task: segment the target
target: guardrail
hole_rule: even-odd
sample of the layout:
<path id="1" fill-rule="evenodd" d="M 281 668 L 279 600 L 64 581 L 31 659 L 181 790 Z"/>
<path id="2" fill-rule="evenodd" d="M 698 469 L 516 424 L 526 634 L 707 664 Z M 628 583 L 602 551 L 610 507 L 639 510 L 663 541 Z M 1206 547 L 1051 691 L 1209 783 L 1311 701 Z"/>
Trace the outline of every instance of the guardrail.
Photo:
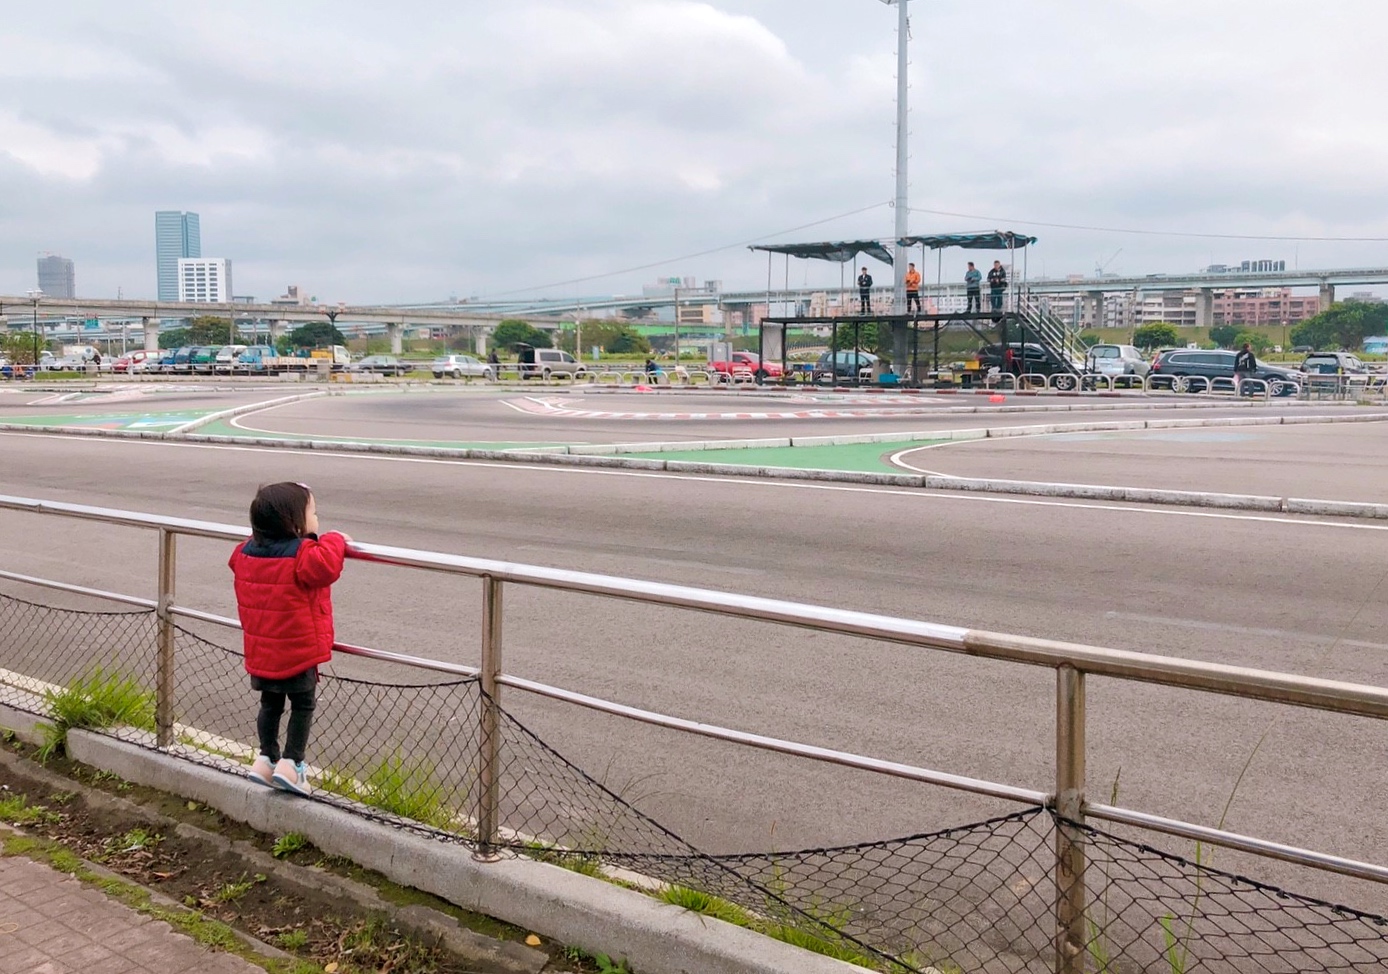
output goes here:
<path id="1" fill-rule="evenodd" d="M 1388 867 L 1088 800 L 1084 788 L 1087 745 L 1086 683 L 1092 677 L 1131 681 L 1383 720 L 1388 718 L 1388 688 L 1054 641 L 683 586 L 379 545 L 353 544 L 348 556 L 384 565 L 477 578 L 484 585 L 477 666 L 454 664 L 339 643 L 337 652 L 480 680 L 481 696 L 477 728 L 476 854 L 488 858 L 507 827 L 498 814 L 498 785 L 501 775 L 498 728 L 503 691 L 513 690 L 628 719 L 748 747 L 1050 809 L 1059 816 L 1052 867 L 1057 899 L 1054 905 L 1054 970 L 1060 974 L 1084 974 L 1086 954 L 1094 945 L 1087 918 L 1086 870 L 1087 820 L 1100 820 L 1176 836 L 1388 885 Z M 616 599 L 758 621 L 1054 670 L 1056 754 L 1053 789 L 1049 793 L 747 732 L 632 707 L 510 673 L 504 668 L 504 590 L 511 585 Z M 158 535 L 157 596 L 154 600 L 1 570 L 0 579 L 152 610 L 156 618 L 157 744 L 164 749 L 175 745 L 174 702 L 178 693 L 175 647 L 176 619 L 190 619 L 236 630 L 238 622 L 176 601 L 179 536 L 239 542 L 247 533 L 238 526 L 27 498 L 0 496 L 0 510 L 150 530 Z"/>

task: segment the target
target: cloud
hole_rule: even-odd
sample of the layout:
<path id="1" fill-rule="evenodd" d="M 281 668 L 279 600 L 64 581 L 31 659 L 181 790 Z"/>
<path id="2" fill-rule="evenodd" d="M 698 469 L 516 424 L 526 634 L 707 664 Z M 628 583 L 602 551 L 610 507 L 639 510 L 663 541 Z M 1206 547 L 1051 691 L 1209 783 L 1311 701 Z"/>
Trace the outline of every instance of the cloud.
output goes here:
<path id="1" fill-rule="evenodd" d="M 32 287 L 34 251 L 55 249 L 77 259 L 80 290 L 150 295 L 154 289 L 152 211 L 176 207 L 201 213 L 205 253 L 233 258 L 239 288 L 265 298 L 293 280 L 327 300 L 400 301 L 523 289 L 745 241 L 887 200 L 892 196 L 895 9 L 867 0 L 511 0 L 405 0 L 387 7 L 359 0 L 249 1 L 224 7 L 132 0 L 120 6 L 77 0 L 58 8 L 16 12 L 0 47 L 0 292 Z M 919 209 L 1092 226 L 1307 235 L 1388 235 L 1387 131 L 1372 123 L 1388 71 L 1375 48 L 1388 12 L 1372 0 L 1328 0 L 1311 15 L 1291 0 L 1132 0 L 953 5 L 912 2 L 911 200 Z M 1036 228 L 1048 269 L 1081 270 L 1121 245 L 1130 271 L 1175 271 L 1218 259 L 1281 255 L 1297 245 L 1223 243 Z M 765 282 L 765 259 L 736 248 L 662 269 L 754 288 Z M 890 235 L 892 211 L 880 208 L 800 233 L 804 239 Z M 1388 257 L 1388 247 L 1303 245 L 1302 258 L 1370 265 Z M 914 231 L 975 229 L 976 220 L 916 214 Z M 585 286 L 590 291 L 632 291 L 656 272 L 640 271 Z M 801 268 L 805 280 L 837 281 L 836 267 Z"/>

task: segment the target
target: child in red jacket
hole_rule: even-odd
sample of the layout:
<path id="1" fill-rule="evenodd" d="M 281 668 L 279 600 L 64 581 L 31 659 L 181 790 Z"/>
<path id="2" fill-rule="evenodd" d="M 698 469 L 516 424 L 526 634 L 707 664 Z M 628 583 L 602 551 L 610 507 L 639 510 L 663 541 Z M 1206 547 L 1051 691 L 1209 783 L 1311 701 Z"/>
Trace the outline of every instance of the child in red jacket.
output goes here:
<path id="1" fill-rule="evenodd" d="M 260 752 L 248 771 L 253 782 L 303 795 L 310 794 L 304 760 L 315 704 L 319 664 L 330 661 L 334 634 L 330 587 L 341 575 L 349 536 L 336 531 L 319 536 L 314 496 L 305 484 L 286 482 L 261 487 L 250 507 L 251 538 L 237 546 L 229 559 L 243 632 L 245 668 L 261 698 L 257 722 Z M 279 742 L 279 730 L 287 697 L 292 707 L 282 754 Z"/>

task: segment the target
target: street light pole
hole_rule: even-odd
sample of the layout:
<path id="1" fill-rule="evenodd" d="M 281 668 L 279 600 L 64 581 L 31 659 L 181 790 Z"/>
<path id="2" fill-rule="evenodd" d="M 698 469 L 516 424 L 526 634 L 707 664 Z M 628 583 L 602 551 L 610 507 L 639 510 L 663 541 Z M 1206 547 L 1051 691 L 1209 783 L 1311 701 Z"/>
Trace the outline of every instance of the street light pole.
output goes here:
<path id="1" fill-rule="evenodd" d="M 675 367 L 677 369 L 680 363 L 679 309 L 679 295 L 680 289 L 678 285 L 674 289 L 674 345 Z"/>
<path id="2" fill-rule="evenodd" d="M 33 348 L 33 362 L 36 372 L 39 364 L 39 340 L 37 316 L 37 310 L 40 299 L 46 295 L 39 289 L 31 289 L 27 293 L 32 303 L 32 326 Z"/>

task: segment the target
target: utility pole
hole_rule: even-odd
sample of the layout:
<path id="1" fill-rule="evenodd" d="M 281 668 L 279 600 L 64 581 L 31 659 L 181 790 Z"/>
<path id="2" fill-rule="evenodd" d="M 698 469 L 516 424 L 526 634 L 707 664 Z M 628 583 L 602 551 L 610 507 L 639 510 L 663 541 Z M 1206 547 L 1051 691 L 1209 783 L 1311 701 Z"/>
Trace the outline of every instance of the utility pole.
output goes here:
<path id="1" fill-rule="evenodd" d="M 909 33 L 908 0 L 882 0 L 885 4 L 898 6 L 897 49 L 897 84 L 895 217 L 893 254 L 894 274 L 893 313 L 899 314 L 904 312 L 905 275 L 909 250 L 899 242 L 909 234 L 908 179 L 909 138 L 908 119 L 908 51 Z M 907 334 L 904 327 L 893 324 L 893 369 L 900 370 L 906 359 Z"/>

